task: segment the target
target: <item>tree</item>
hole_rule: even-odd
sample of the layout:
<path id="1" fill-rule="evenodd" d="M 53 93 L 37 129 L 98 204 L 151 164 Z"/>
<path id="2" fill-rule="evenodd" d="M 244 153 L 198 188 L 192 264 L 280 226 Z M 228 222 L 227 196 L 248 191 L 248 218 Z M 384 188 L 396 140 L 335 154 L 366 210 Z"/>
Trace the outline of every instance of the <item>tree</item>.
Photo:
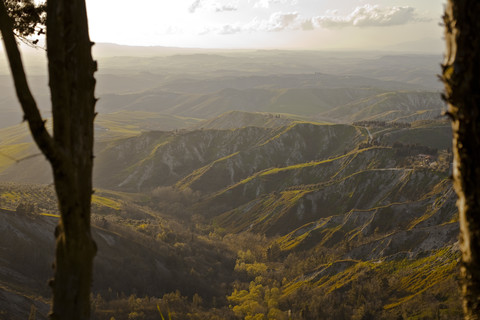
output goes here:
<path id="1" fill-rule="evenodd" d="M 452 120 L 454 164 L 453 176 L 455 189 L 458 196 L 457 206 L 459 211 L 460 229 L 460 243 L 462 254 L 461 268 L 463 305 L 466 319 L 480 319 L 480 18 L 480 2 L 476 0 L 448 0 L 444 16 L 445 36 L 447 51 L 443 67 L 443 79 L 445 86 L 445 98 L 448 103 L 448 114 Z"/>
<path id="2" fill-rule="evenodd" d="M 15 30 L 16 38 L 29 45 L 36 45 L 38 42 L 38 38 L 34 39 L 28 38 L 32 35 L 40 35 L 45 34 L 44 26 L 45 24 L 45 16 L 46 6 L 44 3 L 37 5 L 31 0 L 5 0 L 6 8 L 8 13 L 12 20 L 13 28 Z"/>
<path id="3" fill-rule="evenodd" d="M 0 3 L 0 28 L 18 98 L 35 142 L 51 164 L 61 217 L 55 231 L 56 241 L 56 253 L 54 267 L 54 278 L 50 283 L 53 293 L 52 311 L 50 317 L 54 320 L 60 319 L 64 320 L 86 319 L 90 318 L 90 293 L 93 259 L 96 252 L 96 246 L 91 236 L 90 223 L 90 212 L 92 187 L 93 145 L 95 106 L 96 100 L 94 96 L 96 63 L 92 58 L 91 51 L 92 43 L 89 38 L 85 0 L 48 0 L 46 7 L 46 38 L 51 104 L 53 119 L 53 136 L 48 132 L 29 88 L 14 32 L 19 27 L 11 21 L 8 11 L 12 12 L 12 3 L 33 3 L 29 0 L 13 1 L 3 0 Z"/>

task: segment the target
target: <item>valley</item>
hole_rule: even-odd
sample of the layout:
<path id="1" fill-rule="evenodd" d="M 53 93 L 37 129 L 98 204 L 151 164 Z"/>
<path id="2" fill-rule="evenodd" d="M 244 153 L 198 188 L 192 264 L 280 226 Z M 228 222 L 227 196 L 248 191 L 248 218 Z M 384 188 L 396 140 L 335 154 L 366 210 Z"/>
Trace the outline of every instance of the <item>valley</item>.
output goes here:
<path id="1" fill-rule="evenodd" d="M 179 52 L 147 57 L 100 57 L 94 176 L 95 191 L 92 201 L 94 236 L 99 248 L 95 263 L 92 303 L 95 319 L 428 319 L 461 319 L 461 309 L 457 282 L 459 250 L 456 199 L 450 180 L 452 164 L 450 123 L 441 115 L 445 108 L 433 75 L 437 72 L 431 55 L 392 56 L 375 53 L 342 54 L 323 52 L 260 51 L 256 52 Z M 26 319 L 34 309 L 38 320 L 47 317 L 50 291 L 46 284 L 51 275 L 53 256 L 53 232 L 58 216 L 50 169 L 34 145 L 24 124 L 0 128 L 0 311 L 0 319 Z"/>

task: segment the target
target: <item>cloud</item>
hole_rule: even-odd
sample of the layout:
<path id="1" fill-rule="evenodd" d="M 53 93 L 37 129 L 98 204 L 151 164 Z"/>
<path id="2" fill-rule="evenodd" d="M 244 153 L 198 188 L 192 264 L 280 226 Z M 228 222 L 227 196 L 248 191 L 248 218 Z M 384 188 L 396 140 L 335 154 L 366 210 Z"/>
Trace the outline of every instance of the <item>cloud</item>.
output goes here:
<path id="1" fill-rule="evenodd" d="M 299 16 L 297 12 L 287 13 L 278 12 L 273 14 L 272 14 L 269 20 L 267 27 L 267 31 L 281 31 L 293 26 L 295 23 L 298 17 Z"/>
<path id="2" fill-rule="evenodd" d="M 388 7 L 382 8 L 377 5 L 367 4 L 356 8 L 351 14 L 344 16 L 338 16 L 336 11 L 327 11 L 327 15 L 313 18 L 311 19 L 319 26 L 325 28 L 340 28 L 349 26 L 362 27 L 390 26 L 401 25 L 411 22 L 429 21 L 427 19 L 418 17 L 413 7 Z"/>
<path id="3" fill-rule="evenodd" d="M 235 11 L 239 10 L 238 9 L 238 6 L 233 4 L 227 4 L 221 5 L 217 3 L 215 7 L 215 12 Z"/>
<path id="4" fill-rule="evenodd" d="M 289 12 L 285 13 L 281 12 L 275 12 L 270 16 L 268 20 L 263 20 L 259 21 L 255 19 L 248 24 L 247 23 L 247 28 L 251 31 L 259 31 L 276 32 L 288 29 L 298 29 L 300 23 L 299 19 L 299 14 L 296 12 Z"/>
<path id="5" fill-rule="evenodd" d="M 239 33 L 243 31 L 242 27 L 241 27 L 237 25 L 223 25 L 217 32 L 218 34 L 225 35 L 229 35 Z"/>
<path id="6" fill-rule="evenodd" d="M 269 19 L 263 20 L 256 18 L 247 23 L 242 25 L 238 24 L 226 24 L 226 25 L 208 28 L 203 30 L 199 35 L 214 34 L 229 35 L 244 32 L 279 32 L 285 30 L 313 30 L 314 26 L 310 19 L 302 20 L 297 12 L 289 12 L 285 13 L 281 12 L 277 12 L 271 15 Z"/>
<path id="7" fill-rule="evenodd" d="M 306 19 L 302 22 L 301 23 L 301 29 L 305 31 L 312 30 L 316 29 L 315 28 L 314 24 L 311 19 Z"/>
<path id="8" fill-rule="evenodd" d="M 195 0 L 190 6 L 189 5 L 188 12 L 193 13 L 202 6 L 202 0 Z"/>
<path id="9" fill-rule="evenodd" d="M 337 10 L 328 10 L 326 16 L 308 17 L 302 16 L 297 12 L 283 12 L 279 11 L 271 14 L 267 19 L 263 19 L 255 18 L 249 22 L 244 24 L 227 24 L 220 26 L 214 26 L 204 30 L 201 34 L 216 34 L 227 35 L 236 34 L 244 32 L 248 33 L 261 32 L 278 32 L 289 30 L 310 31 L 320 27 L 324 28 L 361 27 L 387 26 L 402 25 L 410 22 L 429 21 L 417 15 L 414 8 L 410 7 L 382 7 L 367 4 L 354 9 L 353 12 L 345 16 L 339 15 Z M 233 4 L 224 4 L 220 7 L 218 0 L 205 5 L 199 4 L 197 5 L 204 7 L 215 5 L 216 11 L 224 11 L 235 10 L 238 8 Z M 260 0 L 270 3 L 274 3 L 288 0 Z M 210 1 L 208 0 L 196 0 L 194 4 L 200 1 Z"/>
<path id="10" fill-rule="evenodd" d="M 190 13 L 194 13 L 199 9 L 204 8 L 204 9 L 216 12 L 237 11 L 238 9 L 238 3 L 225 3 L 225 1 L 200 0 L 196 0 L 189 6 L 188 11 Z"/>

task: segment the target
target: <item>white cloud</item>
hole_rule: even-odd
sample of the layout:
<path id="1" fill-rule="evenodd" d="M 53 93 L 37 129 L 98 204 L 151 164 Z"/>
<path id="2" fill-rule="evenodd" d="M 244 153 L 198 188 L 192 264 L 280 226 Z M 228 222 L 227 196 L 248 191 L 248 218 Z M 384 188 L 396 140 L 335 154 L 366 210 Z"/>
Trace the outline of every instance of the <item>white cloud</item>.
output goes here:
<path id="1" fill-rule="evenodd" d="M 248 30 L 244 27 L 240 25 L 236 24 L 225 24 L 225 25 L 213 27 L 205 27 L 202 31 L 197 34 L 200 35 L 209 35 L 213 34 L 222 35 L 228 35 L 237 34 Z"/>
<path id="2" fill-rule="evenodd" d="M 340 15 L 337 10 L 327 10 L 328 15 L 315 17 L 306 17 L 301 15 L 297 12 L 284 12 L 280 11 L 273 13 L 266 19 L 260 19 L 256 17 L 249 22 L 244 23 L 227 24 L 207 27 L 201 34 L 215 34 L 228 35 L 242 33 L 269 32 L 277 32 L 288 30 L 310 31 L 320 27 L 323 28 L 339 28 L 351 26 L 358 27 L 388 26 L 401 25 L 411 22 L 428 21 L 424 18 L 419 17 L 416 13 L 414 8 L 410 7 L 382 7 L 367 4 L 354 9 L 353 12 L 345 16 Z M 200 4 L 204 9 L 208 6 L 219 5 L 218 0 L 217 1 Z M 235 10 L 236 6 L 233 3 L 231 9 L 227 6 L 231 4 L 224 4 L 226 10 Z M 287 1 L 285 0 L 264 0 L 270 3 L 277 1 Z M 208 0 L 196 0 L 199 1 L 210 1 Z"/>
<path id="3" fill-rule="evenodd" d="M 237 25 L 223 25 L 217 32 L 218 34 L 225 35 L 235 34 L 239 33 L 243 31 L 241 27 Z"/>
<path id="4" fill-rule="evenodd" d="M 285 30 L 309 30 L 313 29 L 313 25 L 310 20 L 304 21 L 300 20 L 298 12 L 281 13 L 283 12 L 275 12 L 266 20 L 260 20 L 256 18 L 245 24 L 228 24 L 221 26 L 205 28 L 199 35 L 216 34 L 227 35 L 240 33 L 243 32 L 277 32 Z"/>
<path id="5" fill-rule="evenodd" d="M 199 9 L 203 8 L 208 10 L 211 11 L 217 12 L 234 11 L 238 10 L 238 1 L 236 2 L 229 2 L 225 3 L 225 1 L 205 0 L 196 0 L 188 7 L 188 12 L 193 13 L 194 13 Z"/>
<path id="6" fill-rule="evenodd" d="M 215 12 L 233 11 L 237 11 L 238 9 L 238 5 L 230 4 L 226 4 L 222 5 L 218 4 L 215 7 Z"/>
<path id="7" fill-rule="evenodd" d="M 301 29 L 305 31 L 312 30 L 316 29 L 311 19 L 305 19 L 301 24 Z"/>
<path id="8" fill-rule="evenodd" d="M 299 15 L 297 12 L 290 13 L 286 13 L 279 12 L 272 14 L 269 20 L 267 31 L 280 31 L 289 28 L 293 27 L 295 24 Z"/>
<path id="9" fill-rule="evenodd" d="M 299 20 L 299 14 L 296 12 L 289 12 L 285 13 L 281 12 L 275 12 L 270 16 L 268 20 L 260 20 L 262 21 L 255 20 L 249 23 L 249 29 L 256 31 L 278 32 L 287 29 L 298 29 L 301 22 Z"/>
<path id="10" fill-rule="evenodd" d="M 188 11 L 191 13 L 193 13 L 202 6 L 202 0 L 196 0 L 189 6 Z"/>
<path id="11" fill-rule="evenodd" d="M 245 24 L 226 24 L 221 26 L 205 28 L 199 35 L 216 34 L 227 35 L 232 34 L 236 34 L 244 32 L 248 33 L 261 32 L 278 32 L 286 30 L 313 30 L 315 26 L 310 19 L 301 19 L 299 13 L 295 12 L 289 12 L 285 13 L 281 12 L 274 12 L 268 19 L 262 20 L 256 18 Z"/>
<path id="12" fill-rule="evenodd" d="M 402 25 L 411 22 L 428 21 L 428 19 L 418 17 L 413 7 L 386 7 L 382 8 L 377 5 L 367 4 L 356 8 L 353 12 L 346 16 L 339 16 L 337 11 L 327 11 L 327 15 L 323 16 L 319 16 L 312 19 L 318 26 L 325 28 L 338 28 L 350 26 L 362 27 L 385 26 Z"/>

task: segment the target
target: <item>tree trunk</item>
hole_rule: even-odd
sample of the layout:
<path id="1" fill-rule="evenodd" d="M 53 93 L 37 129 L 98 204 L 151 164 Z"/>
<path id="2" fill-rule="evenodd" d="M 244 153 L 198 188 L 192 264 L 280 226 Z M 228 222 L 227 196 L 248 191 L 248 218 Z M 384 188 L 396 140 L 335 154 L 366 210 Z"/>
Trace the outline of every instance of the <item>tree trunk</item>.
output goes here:
<path id="1" fill-rule="evenodd" d="M 455 189 L 458 196 L 457 206 L 459 211 L 460 229 L 460 243 L 462 254 L 461 269 L 463 304 L 466 319 L 480 319 L 480 2 L 476 0 L 449 0 L 446 9 L 444 17 L 447 51 L 443 67 L 443 80 L 445 84 L 446 92 L 445 97 L 448 103 L 448 114 L 452 120 L 454 164 L 453 176 Z"/>
<path id="2" fill-rule="evenodd" d="M 56 256 L 54 280 L 52 284 L 53 300 L 51 319 L 90 319 L 90 291 L 92 279 L 93 260 L 96 250 L 90 231 L 90 212 L 92 188 L 93 148 L 93 124 L 95 113 L 94 108 L 96 100 L 94 96 L 95 80 L 93 75 L 96 70 L 96 65 L 92 58 L 85 4 L 84 0 L 49 0 L 47 4 L 47 48 L 49 76 L 54 123 L 53 130 L 55 143 L 65 155 L 65 161 L 58 165 L 52 164 L 56 192 L 58 197 L 61 219 L 56 231 Z"/>
<path id="3" fill-rule="evenodd" d="M 47 131 L 28 86 L 19 51 L 14 37 L 12 24 L 6 10 L 4 1 L 0 1 L 0 26 L 16 89 L 17 94 L 34 139 L 51 164 L 52 168 L 61 217 L 55 232 L 56 240 L 56 252 L 54 278 L 51 282 L 53 293 L 51 320 L 85 320 L 90 318 L 90 290 L 92 279 L 93 259 L 96 252 L 96 246 L 91 236 L 90 223 L 90 212 L 92 188 L 93 143 L 95 108 L 96 100 L 94 96 L 96 63 L 92 58 L 91 51 L 92 44 L 89 39 L 85 0 L 47 0 L 47 53 L 53 120 L 53 138 Z"/>

